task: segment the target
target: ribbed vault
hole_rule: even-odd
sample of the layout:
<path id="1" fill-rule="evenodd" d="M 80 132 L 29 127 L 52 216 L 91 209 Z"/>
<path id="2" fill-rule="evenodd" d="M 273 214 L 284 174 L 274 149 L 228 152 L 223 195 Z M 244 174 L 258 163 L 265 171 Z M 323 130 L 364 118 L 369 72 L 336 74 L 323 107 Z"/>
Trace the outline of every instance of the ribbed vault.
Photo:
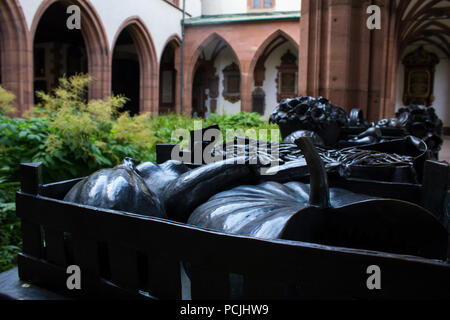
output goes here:
<path id="1" fill-rule="evenodd" d="M 415 44 L 430 45 L 437 48 L 450 58 L 450 1 L 446 0 L 397 0 L 397 20 L 400 54 L 402 54 L 408 45 Z"/>

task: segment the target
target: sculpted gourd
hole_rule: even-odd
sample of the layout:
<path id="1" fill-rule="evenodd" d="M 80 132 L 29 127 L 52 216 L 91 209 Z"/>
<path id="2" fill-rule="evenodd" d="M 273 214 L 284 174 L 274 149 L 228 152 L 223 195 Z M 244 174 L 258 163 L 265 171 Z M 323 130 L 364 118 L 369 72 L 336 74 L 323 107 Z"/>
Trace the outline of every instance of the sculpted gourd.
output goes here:
<path id="1" fill-rule="evenodd" d="M 171 219 L 182 222 L 186 222 L 191 212 L 198 206 L 206 201 L 212 196 L 218 193 L 232 188 L 240 184 L 249 183 L 255 178 L 254 172 L 250 166 L 246 164 L 238 164 L 246 158 L 231 158 L 223 161 L 216 162 L 199 167 L 189 171 L 180 176 L 166 187 L 163 193 L 163 197 L 167 215 Z"/>
<path id="2" fill-rule="evenodd" d="M 136 168 L 140 175 L 144 180 L 150 190 L 155 194 L 161 197 L 164 189 L 181 175 L 191 170 L 183 163 L 178 161 L 170 160 L 158 165 L 152 162 L 145 162 L 137 166 Z"/>
<path id="3" fill-rule="evenodd" d="M 222 232 L 268 239 L 287 239 L 321 244 L 415 255 L 431 258 L 446 258 L 448 234 L 441 224 L 425 209 L 414 204 L 398 200 L 377 198 L 351 192 L 337 188 L 329 188 L 326 174 L 323 164 L 310 139 L 303 136 L 296 141 L 305 155 L 311 177 L 310 185 L 297 182 L 282 184 L 275 182 L 266 182 L 255 186 L 245 185 L 217 194 L 200 206 L 191 215 L 187 223 Z"/>
<path id="4" fill-rule="evenodd" d="M 65 201 L 102 208 L 122 211 L 151 216 L 161 217 L 165 218 L 166 216 L 159 197 L 149 189 L 137 170 L 134 160 L 130 158 L 126 158 L 121 165 L 108 169 L 101 170 L 94 173 L 76 184 L 67 194 L 64 199 Z"/>

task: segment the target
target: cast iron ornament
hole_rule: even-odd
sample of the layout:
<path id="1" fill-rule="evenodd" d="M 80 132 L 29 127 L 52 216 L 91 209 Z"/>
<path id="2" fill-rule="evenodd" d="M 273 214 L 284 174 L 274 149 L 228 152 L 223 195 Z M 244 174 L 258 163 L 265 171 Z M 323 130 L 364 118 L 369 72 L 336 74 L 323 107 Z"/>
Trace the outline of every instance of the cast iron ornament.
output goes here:
<path id="1" fill-rule="evenodd" d="M 303 136 L 296 141 L 305 155 L 311 177 L 311 185 L 298 182 L 289 182 L 285 184 L 266 182 L 259 185 L 245 185 L 217 194 L 201 205 L 191 215 L 187 223 L 226 233 L 269 239 L 282 239 L 302 241 L 320 244 L 415 255 L 430 258 L 445 259 L 447 252 L 447 231 L 426 209 L 405 201 L 377 198 L 354 193 L 338 188 L 329 188 L 325 168 L 310 139 Z"/>
<path id="2" fill-rule="evenodd" d="M 285 138 L 297 131 L 302 130 L 312 131 L 324 140 L 324 147 L 333 148 L 372 144 L 411 135 L 424 140 L 431 152 L 430 157 L 436 159 L 443 142 L 442 137 L 442 130 L 443 124 L 436 114 L 434 108 L 421 105 L 413 105 L 399 109 L 393 118 L 381 120 L 375 123 L 368 124 L 364 119 L 362 109 L 351 109 L 349 117 L 342 108 L 331 104 L 328 99 L 321 97 L 317 98 L 306 96 L 296 98 L 285 99 L 275 108 L 270 117 L 270 122 L 278 124 L 283 137 Z M 316 146 L 320 144 L 315 141 Z"/>
<path id="3" fill-rule="evenodd" d="M 166 218 L 163 206 L 158 196 L 149 189 L 138 171 L 134 160 L 126 157 L 122 164 L 113 168 L 100 170 L 79 182 L 68 192 L 64 199 L 64 201 L 101 208 L 122 211 L 150 216 Z"/>

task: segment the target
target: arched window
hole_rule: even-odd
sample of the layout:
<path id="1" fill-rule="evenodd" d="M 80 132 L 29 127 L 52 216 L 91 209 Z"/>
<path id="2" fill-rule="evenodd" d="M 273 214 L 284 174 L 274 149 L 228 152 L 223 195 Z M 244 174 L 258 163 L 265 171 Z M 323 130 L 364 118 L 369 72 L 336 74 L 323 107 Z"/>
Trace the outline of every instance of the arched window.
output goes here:
<path id="1" fill-rule="evenodd" d="M 297 57 L 288 50 L 281 58 L 281 66 L 277 67 L 278 71 L 278 76 L 277 80 L 278 92 L 277 99 L 279 103 L 281 100 L 297 96 L 297 81 L 298 75 Z"/>
<path id="2" fill-rule="evenodd" d="M 240 72 L 239 68 L 235 62 L 227 66 L 223 71 L 224 78 L 223 83 L 224 88 L 223 91 L 223 96 L 228 102 L 234 103 L 240 100 Z"/>

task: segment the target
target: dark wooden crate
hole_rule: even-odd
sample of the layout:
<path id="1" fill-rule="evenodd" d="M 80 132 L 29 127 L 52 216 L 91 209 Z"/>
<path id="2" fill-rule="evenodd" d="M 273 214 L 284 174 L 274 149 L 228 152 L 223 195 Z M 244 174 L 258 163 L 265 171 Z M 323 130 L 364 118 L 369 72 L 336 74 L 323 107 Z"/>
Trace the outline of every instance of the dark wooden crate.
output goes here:
<path id="1" fill-rule="evenodd" d="M 436 261 L 415 257 L 281 240 L 270 241 L 221 233 L 163 219 L 142 216 L 69 203 L 62 200 L 65 194 L 79 179 L 44 185 L 39 184 L 39 165 L 22 165 L 23 179 L 22 190 L 17 193 L 17 214 L 22 219 L 23 237 L 23 251 L 18 255 L 19 275 L 22 280 L 35 284 L 62 294 L 84 299 L 118 298 L 123 299 L 182 299 L 182 266 L 186 266 L 191 278 L 190 285 L 190 295 L 192 299 L 224 299 L 235 298 L 252 299 L 259 298 L 264 299 L 293 298 L 297 299 L 334 298 L 340 299 L 413 298 L 450 298 L 450 265 L 443 261 Z M 66 286 L 66 267 L 73 264 L 81 267 L 82 290 L 68 290 Z M 365 272 L 370 265 L 378 265 L 381 269 L 382 290 L 369 290 L 365 284 L 369 275 Z"/>

